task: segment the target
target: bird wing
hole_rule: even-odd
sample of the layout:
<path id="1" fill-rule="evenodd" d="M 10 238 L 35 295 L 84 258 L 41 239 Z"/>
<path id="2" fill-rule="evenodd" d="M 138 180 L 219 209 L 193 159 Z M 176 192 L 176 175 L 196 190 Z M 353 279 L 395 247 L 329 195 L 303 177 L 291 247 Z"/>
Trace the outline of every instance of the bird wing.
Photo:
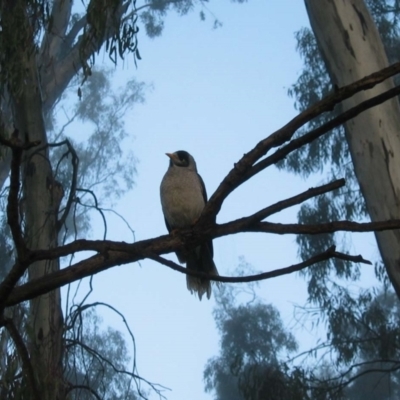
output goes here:
<path id="1" fill-rule="evenodd" d="M 207 203 L 207 194 L 204 182 L 201 176 L 197 173 L 197 175 L 199 179 L 201 186 L 203 198 L 205 203 Z"/>
<path id="2" fill-rule="evenodd" d="M 204 182 L 202 178 L 198 173 L 197 175 L 198 177 L 201 185 L 203 198 L 205 203 L 207 203 L 207 194 Z M 214 253 L 213 250 L 213 245 L 212 240 L 211 240 L 207 242 L 206 245 L 207 246 L 209 251 L 210 251 L 211 257 L 212 258 Z"/>
<path id="3" fill-rule="evenodd" d="M 171 232 L 172 229 L 168 222 L 166 218 L 164 217 L 165 222 L 168 232 Z"/>

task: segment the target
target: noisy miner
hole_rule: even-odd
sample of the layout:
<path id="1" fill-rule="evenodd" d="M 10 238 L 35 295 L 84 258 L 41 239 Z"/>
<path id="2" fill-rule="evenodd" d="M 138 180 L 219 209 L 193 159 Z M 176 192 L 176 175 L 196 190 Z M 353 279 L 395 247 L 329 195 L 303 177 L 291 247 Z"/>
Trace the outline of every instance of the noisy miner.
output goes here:
<path id="1" fill-rule="evenodd" d="M 207 196 L 205 186 L 201 177 L 197 172 L 196 162 L 192 156 L 187 152 L 181 150 L 174 153 L 166 153 L 170 160 L 168 169 L 162 180 L 160 188 L 161 203 L 167 229 L 170 232 L 176 229 L 189 227 L 195 223 L 200 216 L 207 201 Z M 179 262 L 185 263 L 188 270 L 202 272 L 217 275 L 219 275 L 213 260 L 213 249 L 212 240 L 208 241 L 193 249 L 187 250 L 181 250 L 176 252 Z M 187 275 L 187 287 L 192 294 L 197 293 L 200 300 L 206 292 L 208 300 L 211 295 L 211 282 L 207 279 Z"/>

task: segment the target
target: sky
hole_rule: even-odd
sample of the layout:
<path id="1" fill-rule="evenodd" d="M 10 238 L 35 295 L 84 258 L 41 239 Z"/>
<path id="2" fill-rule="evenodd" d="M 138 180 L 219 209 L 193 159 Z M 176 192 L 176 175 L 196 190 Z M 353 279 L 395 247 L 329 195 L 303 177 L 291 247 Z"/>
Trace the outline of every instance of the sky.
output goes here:
<path id="1" fill-rule="evenodd" d="M 118 202 L 116 209 L 134 229 L 136 241 L 167 234 L 159 198 L 159 186 L 169 161 L 164 153 L 187 149 L 194 157 L 210 196 L 220 182 L 242 155 L 295 116 L 294 102 L 287 94 L 288 89 L 296 80 L 303 65 L 296 50 L 295 32 L 309 24 L 303 2 L 290 0 L 252 0 L 242 5 L 220 0 L 209 2 L 209 9 L 222 23 L 222 27 L 212 30 L 213 16 L 206 13 L 206 21 L 200 21 L 199 9 L 183 18 L 171 13 L 165 18 L 165 28 L 161 38 L 148 39 L 142 30 L 139 34 L 139 48 L 142 59 L 136 67 L 132 59 L 119 64 L 114 81 L 115 86 L 122 86 L 132 76 L 151 85 L 143 105 L 138 105 L 126 115 L 126 128 L 130 135 L 124 145 L 133 150 L 138 160 L 135 187 Z M 187 290 L 185 276 L 155 262 L 146 260 L 139 263 L 114 268 L 94 276 L 90 302 L 100 301 L 109 303 L 123 313 L 134 334 L 137 348 L 136 360 L 139 373 L 148 380 L 171 388 L 165 395 L 172 400 L 211 400 L 213 395 L 204 392 L 203 371 L 208 359 L 219 354 L 219 337 L 212 314 L 215 299 L 200 301 Z M 221 275 L 231 275 L 242 257 L 257 270 L 266 271 L 284 267 L 299 262 L 294 235 L 277 236 L 263 234 L 240 234 L 214 240 L 215 263 Z M 303 179 L 270 167 L 239 188 L 226 200 L 218 217 L 218 222 L 225 222 L 254 212 L 264 207 L 299 193 L 317 184 L 322 177 Z M 293 304 L 305 304 L 307 296 L 305 282 L 296 274 L 261 282 L 258 293 L 265 301 L 278 307 L 284 322 L 307 349 L 315 343 L 318 334 L 306 332 L 296 325 L 293 315 Z M 132 235 L 122 221 L 110 214 L 108 218 L 108 239 L 132 241 Z M 274 222 L 296 222 L 297 207 L 271 217 Z M 103 310 L 104 324 L 124 331 L 121 318 Z M 364 236 L 362 247 L 376 253 L 372 236 Z M 94 238 L 101 225 L 94 221 Z M 176 261 L 175 255 L 171 254 L 166 257 Z"/>

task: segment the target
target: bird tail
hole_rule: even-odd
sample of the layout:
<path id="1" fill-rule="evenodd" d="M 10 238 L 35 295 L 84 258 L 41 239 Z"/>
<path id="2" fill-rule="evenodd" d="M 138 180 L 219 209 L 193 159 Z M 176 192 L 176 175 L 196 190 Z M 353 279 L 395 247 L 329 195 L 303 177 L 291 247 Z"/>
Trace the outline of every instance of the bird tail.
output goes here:
<path id="1" fill-rule="evenodd" d="M 207 243 L 204 243 L 188 254 L 187 253 L 186 266 L 188 270 L 202 272 L 207 273 L 213 275 L 219 275 L 216 267 L 214 262 L 210 247 Z M 210 299 L 211 293 L 211 281 L 207 279 L 193 276 L 187 275 L 187 288 L 192 294 L 196 292 L 200 300 L 205 293 L 207 294 L 207 298 Z"/>

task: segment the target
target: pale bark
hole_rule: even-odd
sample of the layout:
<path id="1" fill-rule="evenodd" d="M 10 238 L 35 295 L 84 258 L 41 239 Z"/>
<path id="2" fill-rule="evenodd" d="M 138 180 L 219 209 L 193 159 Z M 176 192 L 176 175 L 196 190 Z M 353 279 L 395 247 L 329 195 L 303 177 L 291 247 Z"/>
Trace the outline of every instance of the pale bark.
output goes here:
<path id="1" fill-rule="evenodd" d="M 376 107 L 366 111 L 346 124 L 346 135 L 356 175 L 372 221 L 380 221 L 400 218 L 400 107 L 396 97 Z M 359 0 L 305 0 L 310 22 L 333 83 L 341 87 L 388 66 L 388 61 L 377 29 L 363 1 Z M 376 238 L 383 261 L 394 288 L 400 298 L 400 231 L 395 230 L 376 233 Z M 394 86 L 391 78 L 370 90 L 359 93 L 342 104 L 345 110 Z"/>

